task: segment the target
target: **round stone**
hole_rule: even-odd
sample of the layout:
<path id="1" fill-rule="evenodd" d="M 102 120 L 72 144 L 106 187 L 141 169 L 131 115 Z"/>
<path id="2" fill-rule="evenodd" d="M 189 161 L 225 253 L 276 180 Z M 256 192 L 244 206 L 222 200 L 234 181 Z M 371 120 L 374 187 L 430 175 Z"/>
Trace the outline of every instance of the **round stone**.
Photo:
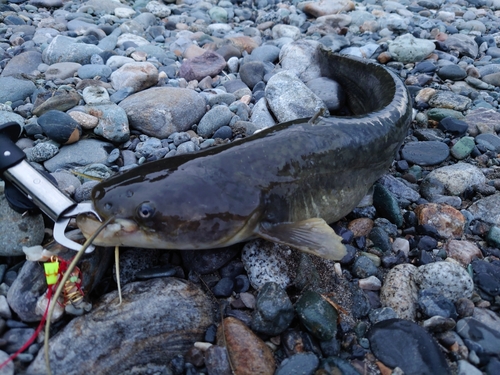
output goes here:
<path id="1" fill-rule="evenodd" d="M 37 122 L 42 128 L 44 133 L 51 139 L 61 144 L 70 144 L 79 140 L 82 132 L 80 125 L 70 116 L 63 112 L 55 110 L 50 110 L 38 118 Z"/>
<path id="2" fill-rule="evenodd" d="M 402 150 L 402 157 L 410 163 L 425 166 L 435 165 L 439 164 L 448 158 L 450 152 L 448 146 L 444 143 L 436 141 L 425 141 L 421 142 L 411 142 L 405 145 Z"/>

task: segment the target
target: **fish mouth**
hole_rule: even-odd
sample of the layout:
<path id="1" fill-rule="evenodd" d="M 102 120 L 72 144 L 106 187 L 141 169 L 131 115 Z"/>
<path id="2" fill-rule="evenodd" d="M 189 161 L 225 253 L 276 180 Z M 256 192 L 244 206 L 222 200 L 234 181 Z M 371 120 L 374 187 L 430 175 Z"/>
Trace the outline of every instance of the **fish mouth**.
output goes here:
<path id="1" fill-rule="evenodd" d="M 140 233 L 140 228 L 135 222 L 127 219 L 115 218 L 108 224 L 102 230 L 94 240 L 92 244 L 99 246 L 124 246 L 126 243 L 128 247 L 130 242 L 126 238 Z M 86 238 L 90 237 L 102 226 L 102 222 L 98 220 L 95 216 L 89 213 L 85 213 L 78 215 L 76 219 L 77 225 Z"/>

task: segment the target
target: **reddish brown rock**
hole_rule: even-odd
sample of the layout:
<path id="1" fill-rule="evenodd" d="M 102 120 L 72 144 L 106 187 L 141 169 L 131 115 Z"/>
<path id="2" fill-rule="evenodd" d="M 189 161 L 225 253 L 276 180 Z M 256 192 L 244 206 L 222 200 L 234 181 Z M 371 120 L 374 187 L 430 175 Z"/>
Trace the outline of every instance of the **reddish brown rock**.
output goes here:
<path id="1" fill-rule="evenodd" d="M 227 39 L 236 47 L 241 51 L 245 51 L 249 53 L 251 53 L 255 47 L 256 49 L 259 45 L 260 44 L 250 37 L 246 36 L 239 36 L 235 37 L 231 37 Z"/>
<path id="2" fill-rule="evenodd" d="M 452 240 L 445 244 L 445 249 L 448 256 L 456 260 L 464 266 L 468 266 L 474 258 L 483 258 L 482 254 L 480 250 L 474 243 L 468 241 Z"/>
<path id="3" fill-rule="evenodd" d="M 179 70 L 179 76 L 186 79 L 188 81 L 197 80 L 199 81 L 208 76 L 214 77 L 221 72 L 226 66 L 226 62 L 223 57 L 216 53 L 211 51 L 207 51 L 202 55 L 184 61 Z"/>
<path id="4" fill-rule="evenodd" d="M 158 81 L 159 72 L 153 64 L 148 62 L 135 62 L 131 63 L 127 63 L 112 73 L 110 78 L 112 86 L 116 91 L 128 87 L 132 87 L 133 92 L 138 92 L 155 85 Z"/>
<path id="5" fill-rule="evenodd" d="M 445 238 L 457 238 L 461 237 L 465 223 L 465 217 L 456 209 L 448 205 L 432 203 L 419 205 L 415 210 L 420 225 L 426 224 L 435 227 L 440 235 Z"/>
<path id="6" fill-rule="evenodd" d="M 315 17 L 325 16 L 331 14 L 338 14 L 338 13 L 350 11 L 355 9 L 355 6 L 353 2 L 349 0 L 321 0 L 318 2 L 314 2 L 312 1 L 303 3 L 302 10 L 306 13 L 310 14 Z"/>
<path id="7" fill-rule="evenodd" d="M 352 220 L 348 225 L 348 229 L 352 231 L 354 235 L 354 237 L 357 237 L 368 236 L 368 235 L 372 229 L 374 224 L 372 219 L 367 218 L 357 218 L 359 219 Z"/>
<path id="8" fill-rule="evenodd" d="M 225 318 L 217 333 L 217 344 L 226 347 L 236 375 L 273 375 L 276 366 L 273 354 L 270 348 L 243 323 L 239 320 L 232 317 Z"/>

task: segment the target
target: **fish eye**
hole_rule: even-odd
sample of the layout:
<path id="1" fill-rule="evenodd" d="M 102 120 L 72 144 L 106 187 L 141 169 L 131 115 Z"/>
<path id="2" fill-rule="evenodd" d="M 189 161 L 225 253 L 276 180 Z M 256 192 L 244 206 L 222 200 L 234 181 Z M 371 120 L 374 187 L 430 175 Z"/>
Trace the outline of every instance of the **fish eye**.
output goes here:
<path id="1" fill-rule="evenodd" d="M 105 210 L 109 211 L 110 209 L 111 211 L 112 205 L 111 203 L 110 203 L 106 203 L 104 206 Z"/>
<path id="2" fill-rule="evenodd" d="M 141 204 L 140 204 L 137 209 L 137 214 L 140 218 L 145 219 L 151 218 L 154 214 L 155 213 L 155 209 L 153 205 L 149 202 L 145 202 Z"/>

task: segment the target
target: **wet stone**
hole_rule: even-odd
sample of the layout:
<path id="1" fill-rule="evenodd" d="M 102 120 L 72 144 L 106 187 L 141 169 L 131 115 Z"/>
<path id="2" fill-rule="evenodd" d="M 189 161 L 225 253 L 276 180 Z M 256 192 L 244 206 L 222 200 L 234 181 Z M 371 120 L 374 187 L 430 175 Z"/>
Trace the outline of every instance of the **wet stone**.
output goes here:
<path id="1" fill-rule="evenodd" d="M 384 185 L 376 184 L 374 185 L 373 200 L 373 204 L 377 211 L 382 217 L 386 218 L 393 223 L 398 227 L 401 227 L 403 223 L 403 218 L 397 201 L 390 191 L 383 186 Z"/>
<path id="2" fill-rule="evenodd" d="M 412 142 L 405 145 L 402 150 L 402 157 L 409 162 L 423 166 L 430 166 L 439 164 L 448 158 L 449 154 L 449 149 L 447 145 L 443 143 L 435 141 L 425 141 L 423 142 Z"/>
<path id="3" fill-rule="evenodd" d="M 476 285 L 482 293 L 483 298 L 490 300 L 500 295 L 500 277 L 497 275 L 500 270 L 500 266 L 481 260 L 476 260 L 472 262 L 472 267 L 474 271 L 474 281 Z"/>
<path id="4" fill-rule="evenodd" d="M 217 270 L 226 264 L 237 255 L 240 249 L 236 246 L 231 246 L 226 248 L 201 250 L 183 251 L 181 253 L 182 260 L 187 269 L 191 270 L 203 275 L 211 273 Z"/>
<path id="5" fill-rule="evenodd" d="M 371 230 L 369 235 L 369 239 L 373 242 L 374 246 L 378 248 L 384 252 L 389 252 L 392 248 L 391 241 L 388 232 L 378 225 Z"/>
<path id="6" fill-rule="evenodd" d="M 252 315 L 252 329 L 258 332 L 266 334 L 271 336 L 275 336 L 283 332 L 290 324 L 294 316 L 294 310 L 292 304 L 285 291 L 276 283 L 269 282 L 264 285 L 257 296 L 255 309 Z"/>
<path id="7" fill-rule="evenodd" d="M 44 236 L 44 229 L 43 218 L 41 214 L 23 215 L 13 210 L 9 205 L 4 194 L 0 194 L 0 254 L 3 256 L 14 256 L 23 255 L 22 246 L 33 246 L 41 244 Z"/>
<path id="8" fill-rule="evenodd" d="M 209 375 L 231 375 L 232 373 L 228 358 L 227 350 L 223 347 L 217 345 L 213 345 L 207 349 L 204 355 L 204 362 L 206 366 Z"/>
<path id="9" fill-rule="evenodd" d="M 500 152 L 500 137 L 499 137 L 494 134 L 487 133 L 483 133 L 476 136 L 475 140 L 478 145 L 483 145 L 486 149 L 497 152 L 497 153 Z"/>
<path id="10" fill-rule="evenodd" d="M 452 156 L 457 159 L 459 160 L 463 160 L 464 159 L 470 155 L 474 149 L 475 145 L 474 139 L 471 137 L 463 137 L 454 145 L 453 146 L 450 151 Z"/>
<path id="11" fill-rule="evenodd" d="M 456 136 L 462 136 L 467 132 L 469 125 L 464 121 L 451 117 L 446 117 L 441 120 L 438 125 L 438 128 L 443 131 L 446 132 L 450 133 Z"/>
<path id="12" fill-rule="evenodd" d="M 457 331 L 462 338 L 476 344 L 470 348 L 475 350 L 478 355 L 494 356 L 498 356 L 500 352 L 500 332 L 471 317 L 460 319 L 457 323 Z"/>
<path id="13" fill-rule="evenodd" d="M 463 80 L 466 76 L 467 78 L 467 72 L 459 66 L 452 64 L 448 64 L 450 65 L 445 65 L 440 68 L 437 72 L 437 74 L 440 78 L 444 80 L 449 79 L 449 80 L 458 81 Z"/>
<path id="14" fill-rule="evenodd" d="M 354 263 L 352 269 L 354 275 L 359 278 L 365 278 L 376 275 L 378 273 L 378 269 L 371 259 L 366 256 L 361 255 L 357 258 Z"/>
<path id="15" fill-rule="evenodd" d="M 334 307 L 327 302 L 320 294 L 312 291 L 305 291 L 296 304 L 295 308 L 301 322 L 312 335 L 322 341 L 327 341 L 335 337 L 337 329 L 336 324 L 338 314 Z"/>
<path id="16" fill-rule="evenodd" d="M 234 281 L 232 279 L 228 278 L 222 278 L 212 289 L 212 291 L 216 297 L 229 297 L 232 293 L 234 285 Z"/>
<path id="17" fill-rule="evenodd" d="M 313 353 L 297 353 L 286 359 L 285 359 L 277 369 L 274 375 L 313 375 L 319 364 L 319 360 L 317 356 Z"/>
<path id="18" fill-rule="evenodd" d="M 225 346 L 227 350 L 230 360 L 234 368 L 239 368 L 238 373 L 242 375 L 252 375 L 257 373 L 264 375 L 273 375 L 276 365 L 271 349 L 246 326 L 242 322 L 237 319 L 232 317 L 228 317 L 223 320 L 222 324 L 217 333 L 217 339 L 218 345 Z"/>
<path id="19" fill-rule="evenodd" d="M 416 324 L 409 321 L 398 319 L 390 319 L 375 324 L 370 331 L 368 335 L 370 342 L 370 346 L 375 356 L 389 368 L 399 367 L 406 373 L 437 373 L 445 375 L 452 373 L 441 350 L 430 334 L 423 328 Z M 408 351 L 412 353 L 412 357 L 407 355 Z"/>
<path id="20" fill-rule="evenodd" d="M 446 298 L 441 294 L 439 290 L 430 288 L 432 289 L 424 289 L 419 291 L 419 296 L 418 303 L 419 309 L 425 316 L 429 317 L 438 316 L 442 317 L 447 318 L 457 319 L 458 315 L 455 306 L 452 301 Z"/>

